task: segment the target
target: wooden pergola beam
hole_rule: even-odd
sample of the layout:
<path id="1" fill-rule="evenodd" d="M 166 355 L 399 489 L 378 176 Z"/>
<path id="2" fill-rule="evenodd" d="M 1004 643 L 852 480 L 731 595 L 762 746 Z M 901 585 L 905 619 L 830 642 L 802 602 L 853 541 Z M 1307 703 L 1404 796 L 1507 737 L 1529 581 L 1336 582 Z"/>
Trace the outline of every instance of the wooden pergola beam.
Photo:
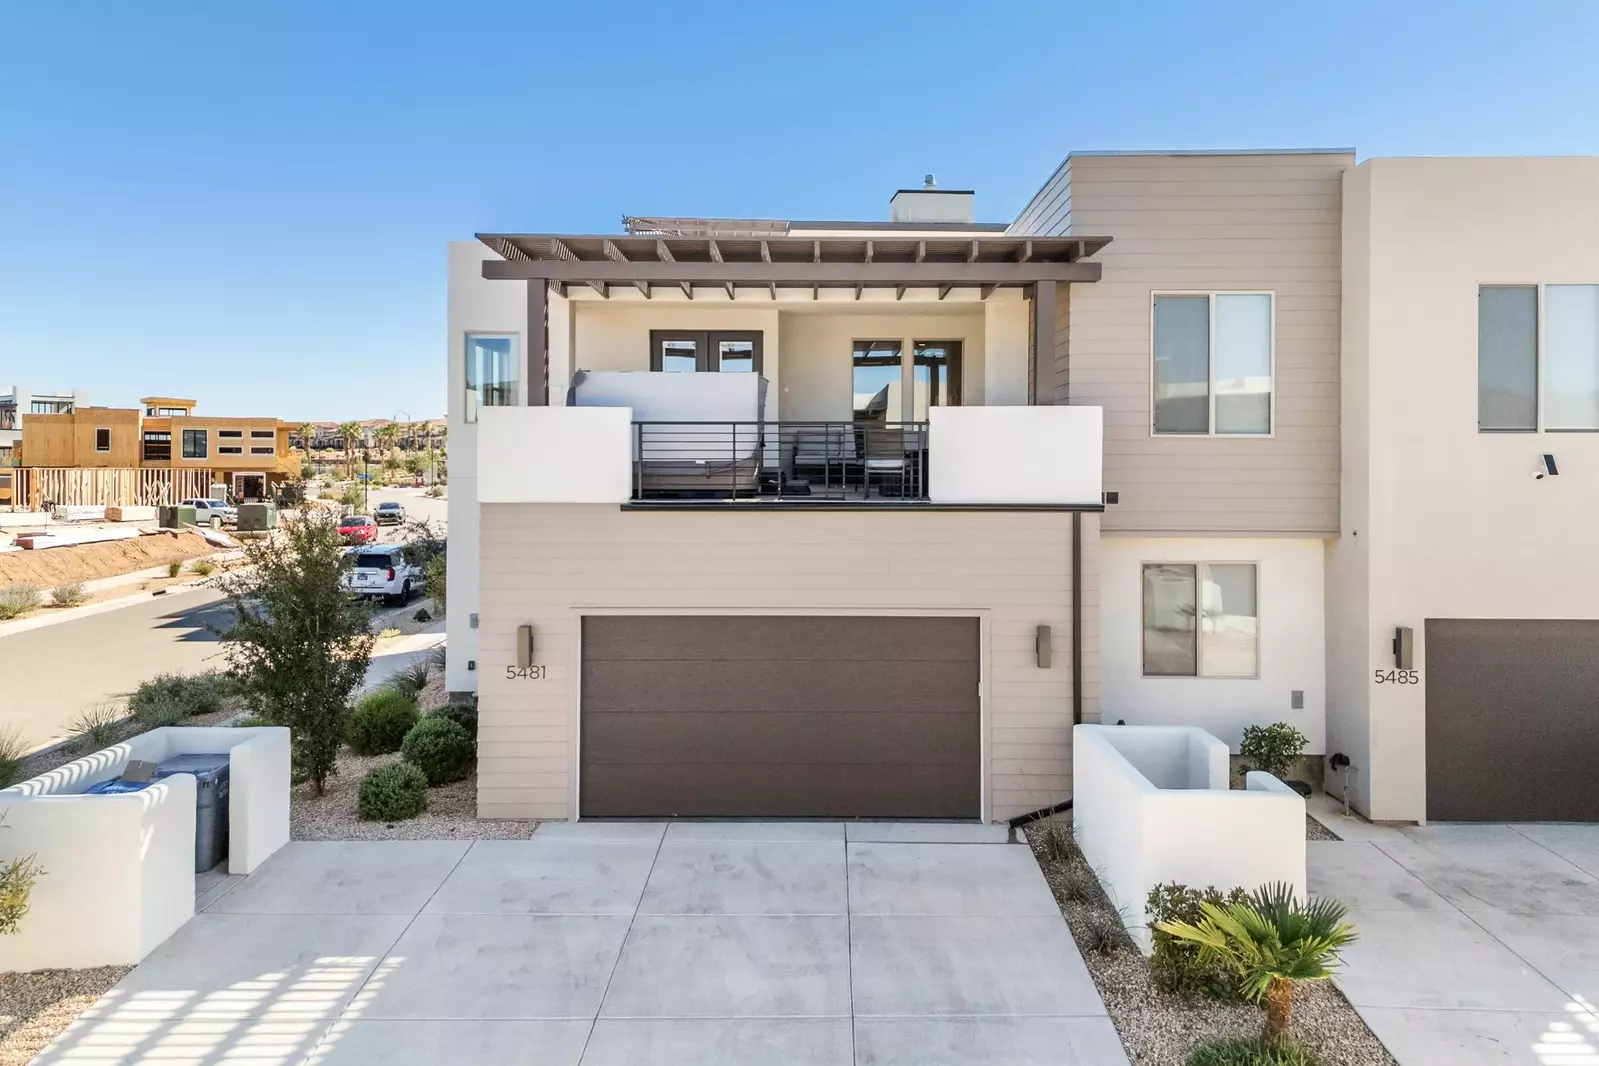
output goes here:
<path id="1" fill-rule="evenodd" d="M 1097 282 L 1103 269 L 1099 262 L 921 262 L 729 262 L 571 261 L 552 259 L 526 261 L 484 260 L 481 276 L 490 280 L 523 280 L 537 277 L 584 284 L 649 282 L 667 284 L 810 285 L 914 286 L 1029 285 L 1042 281 L 1067 282 Z"/>
<path id="2" fill-rule="evenodd" d="M 674 263 L 675 259 L 664 240 L 656 240 L 657 255 L 663 263 Z M 678 283 L 687 300 L 693 300 L 693 295 L 692 287 L 687 281 L 679 281 Z"/>
<path id="3" fill-rule="evenodd" d="M 603 249 L 606 256 L 613 261 L 624 263 L 631 261 L 627 257 L 615 243 L 607 239 L 603 243 Z M 634 284 L 646 300 L 651 298 L 650 284 L 645 281 L 634 281 Z"/>

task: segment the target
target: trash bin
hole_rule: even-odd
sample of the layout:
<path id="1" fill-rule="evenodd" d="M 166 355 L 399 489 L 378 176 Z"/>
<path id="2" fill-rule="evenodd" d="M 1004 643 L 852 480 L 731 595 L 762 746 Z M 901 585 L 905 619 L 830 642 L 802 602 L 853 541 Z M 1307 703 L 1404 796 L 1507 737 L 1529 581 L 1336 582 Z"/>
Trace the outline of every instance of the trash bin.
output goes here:
<path id="1" fill-rule="evenodd" d="M 195 872 L 208 872 L 226 857 L 228 842 L 230 778 L 228 753 L 215 754 L 196 754 L 176 756 L 160 763 L 156 771 L 156 780 L 181 773 L 193 774 L 196 779 L 196 819 Z"/>

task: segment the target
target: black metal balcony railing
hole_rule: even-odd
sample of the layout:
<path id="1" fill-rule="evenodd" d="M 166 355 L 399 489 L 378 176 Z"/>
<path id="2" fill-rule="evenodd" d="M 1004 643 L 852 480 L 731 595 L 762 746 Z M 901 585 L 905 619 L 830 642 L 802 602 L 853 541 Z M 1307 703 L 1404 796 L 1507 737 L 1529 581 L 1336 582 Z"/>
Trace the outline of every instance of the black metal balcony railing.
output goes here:
<path id="1" fill-rule="evenodd" d="M 633 422 L 633 499 L 641 501 L 712 499 L 738 499 L 794 502 L 817 501 L 927 501 L 928 435 L 926 422 L 887 423 L 865 420 L 854 422 Z"/>

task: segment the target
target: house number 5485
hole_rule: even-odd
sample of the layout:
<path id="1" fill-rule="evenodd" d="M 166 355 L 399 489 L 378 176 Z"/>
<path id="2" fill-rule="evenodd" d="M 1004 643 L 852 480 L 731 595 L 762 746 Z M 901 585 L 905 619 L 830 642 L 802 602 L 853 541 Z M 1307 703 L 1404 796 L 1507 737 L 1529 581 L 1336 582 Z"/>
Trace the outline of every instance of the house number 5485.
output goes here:
<path id="1" fill-rule="evenodd" d="M 547 667 L 543 665 L 536 665 L 527 667 L 506 666 L 506 679 L 541 680 L 546 679 L 546 673 Z"/>

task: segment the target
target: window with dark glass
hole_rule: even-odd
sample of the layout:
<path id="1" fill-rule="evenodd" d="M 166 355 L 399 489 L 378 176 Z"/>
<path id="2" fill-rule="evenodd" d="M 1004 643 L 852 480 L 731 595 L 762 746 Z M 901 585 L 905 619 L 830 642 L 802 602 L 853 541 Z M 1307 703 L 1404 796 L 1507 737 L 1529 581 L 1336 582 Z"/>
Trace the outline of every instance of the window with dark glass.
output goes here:
<path id="1" fill-rule="evenodd" d="M 208 446 L 207 431 L 202 429 L 186 429 L 182 431 L 181 444 L 182 450 L 181 454 L 183 459 L 204 459 L 208 457 Z"/>
<path id="2" fill-rule="evenodd" d="M 656 372 L 679 373 L 708 372 L 762 372 L 762 333 L 758 331 L 700 331 L 652 330 L 651 335 L 651 370 Z"/>
<path id="3" fill-rule="evenodd" d="M 166 462 L 171 460 L 171 432 L 144 431 L 142 442 L 142 457 L 144 461 Z"/>
<path id="4" fill-rule="evenodd" d="M 95 451 L 101 453 L 109 452 L 111 449 L 111 429 L 102 427 L 95 430 Z"/>
<path id="5" fill-rule="evenodd" d="M 243 433 L 241 430 L 228 430 L 224 429 L 217 432 L 220 439 L 242 439 Z"/>
<path id="6" fill-rule="evenodd" d="M 274 439 L 276 435 L 275 430 L 264 430 L 254 429 L 249 432 L 252 439 Z"/>
<path id="7" fill-rule="evenodd" d="M 219 446 L 218 450 L 218 454 L 239 455 L 243 454 L 242 446 L 236 445 L 231 446 Z"/>

